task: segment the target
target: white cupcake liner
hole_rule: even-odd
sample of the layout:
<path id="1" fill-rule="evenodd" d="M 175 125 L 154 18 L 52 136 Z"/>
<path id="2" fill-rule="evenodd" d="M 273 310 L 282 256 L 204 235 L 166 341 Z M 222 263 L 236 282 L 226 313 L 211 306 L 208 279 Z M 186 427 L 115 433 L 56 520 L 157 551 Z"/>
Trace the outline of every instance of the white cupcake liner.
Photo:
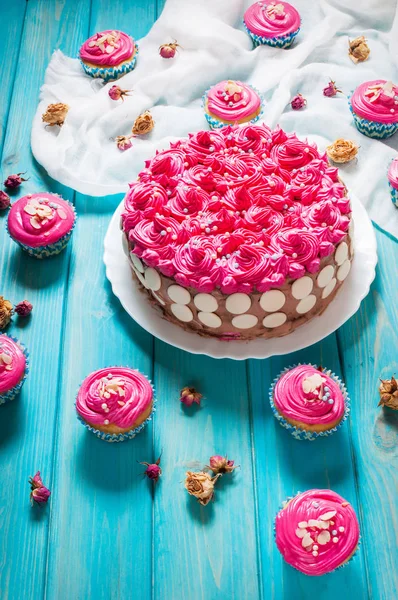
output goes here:
<path id="1" fill-rule="evenodd" d="M 284 374 L 294 368 L 301 365 L 308 365 L 317 368 L 316 365 L 309 363 L 297 363 L 297 364 L 284 368 L 273 381 L 270 387 L 269 394 L 269 399 L 271 408 L 274 415 L 282 427 L 288 430 L 295 439 L 300 440 L 314 441 L 316 438 L 330 436 L 338 430 L 346 420 L 350 412 L 350 399 L 345 385 L 339 377 L 330 370 L 324 370 L 323 372 L 337 383 L 343 395 L 345 406 L 344 414 L 340 422 L 333 428 L 320 432 L 310 431 L 296 427 L 289 423 L 278 411 L 274 403 L 274 393 L 275 385 Z"/>
<path id="2" fill-rule="evenodd" d="M 350 99 L 352 94 L 348 96 L 349 106 L 351 112 L 353 116 L 355 125 L 360 132 L 365 135 L 372 138 L 383 139 L 388 138 L 395 134 L 398 130 L 398 122 L 389 124 L 372 121 L 363 118 L 356 114 L 352 107 Z"/>
<path id="3" fill-rule="evenodd" d="M 151 421 L 156 411 L 156 407 L 157 401 L 155 395 L 155 390 L 151 380 L 146 377 L 145 375 L 140 372 L 149 382 L 153 391 L 152 408 L 150 415 L 139 426 L 124 433 L 112 434 L 101 431 L 90 425 L 82 418 L 78 412 L 75 404 L 76 414 L 78 419 L 86 428 L 100 439 L 107 442 L 112 443 L 121 442 L 132 439 Z M 116 368 L 120 368 L 120 366 L 113 365 L 109 367 L 104 367 L 109 369 Z M 86 378 L 84 378 L 81 383 L 76 394 L 78 395 L 81 386 Z M 131 367 L 127 367 L 125 368 L 131 369 Z"/>
<path id="4" fill-rule="evenodd" d="M 17 385 L 12 388 L 6 392 L 0 393 L 0 405 L 4 404 L 13 400 L 19 394 L 29 372 L 29 353 L 25 346 L 16 338 L 10 335 L 5 334 L 17 344 L 23 352 L 26 362 L 24 375 Z"/>
<path id="5" fill-rule="evenodd" d="M 300 30 L 300 27 L 295 31 L 289 34 L 281 36 L 271 37 L 265 37 L 254 34 L 246 25 L 245 21 L 243 21 L 244 28 L 251 38 L 253 42 L 254 47 L 257 47 L 261 45 L 268 45 L 273 47 L 284 48 L 289 48 L 293 43 Z"/>
<path id="6" fill-rule="evenodd" d="M 392 186 L 390 182 L 389 181 L 389 185 L 391 197 L 393 203 L 398 209 L 398 189 L 396 189 Z"/>
<path id="7" fill-rule="evenodd" d="M 129 62 L 125 62 L 118 66 L 102 68 L 104 67 L 92 67 L 88 65 L 79 57 L 80 62 L 85 72 L 90 76 L 94 78 L 99 78 L 106 82 L 118 79 L 122 76 L 131 71 L 135 68 L 139 51 L 138 45 L 135 43 L 135 52 L 133 58 Z"/>
<path id="8" fill-rule="evenodd" d="M 204 111 L 205 117 L 211 129 L 218 129 L 229 126 L 232 124 L 213 117 L 206 112 L 206 103 L 207 95 L 211 88 L 211 87 L 207 89 L 202 97 L 202 107 Z M 260 111 L 258 115 L 252 119 L 238 124 L 241 125 L 254 124 L 262 118 L 264 111 L 265 100 L 263 95 L 252 85 L 246 84 L 254 91 L 257 93 L 260 98 L 261 107 Z"/>

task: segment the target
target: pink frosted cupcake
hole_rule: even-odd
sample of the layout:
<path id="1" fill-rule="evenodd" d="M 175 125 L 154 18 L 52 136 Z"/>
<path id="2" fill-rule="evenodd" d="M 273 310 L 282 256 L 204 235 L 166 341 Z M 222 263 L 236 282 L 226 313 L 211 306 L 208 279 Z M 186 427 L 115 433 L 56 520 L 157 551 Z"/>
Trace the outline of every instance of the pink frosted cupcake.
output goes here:
<path id="1" fill-rule="evenodd" d="M 320 436 L 326 436 L 334 433 L 349 414 L 349 399 L 344 385 L 338 377 L 329 370 L 319 368 L 309 364 L 300 364 L 294 367 L 287 367 L 274 381 L 270 390 L 270 402 L 274 415 L 282 426 L 289 430 L 296 439 L 305 440 L 313 440 Z"/>
<path id="2" fill-rule="evenodd" d="M 91 37 L 81 46 L 79 54 L 81 63 L 86 73 L 91 76 L 96 78 L 100 78 L 105 81 L 114 80 L 131 71 L 135 68 L 138 51 L 138 47 L 133 38 L 125 33 L 113 30 L 107 30 L 102 32 L 97 33 Z"/>
<path id="3" fill-rule="evenodd" d="M 392 200 L 395 206 L 398 207 L 398 157 L 391 162 L 388 172 L 388 178 L 391 195 Z"/>
<path id="4" fill-rule="evenodd" d="M 19 199 L 12 206 L 8 216 L 7 226 L 9 235 L 16 242 L 30 255 L 40 259 L 57 254 L 65 248 L 72 234 L 76 220 L 75 210 L 72 204 L 55 194 L 43 192 L 36 194 L 30 194 Z"/>
<path id="5" fill-rule="evenodd" d="M 287 563 L 304 574 L 312 576 L 318 576 L 326 574 L 346 565 L 353 557 L 358 547 L 360 535 L 358 521 L 354 510 L 351 505 L 335 492 L 331 490 L 312 489 L 296 495 L 286 501 L 276 517 L 275 526 L 275 538 L 278 549 Z"/>
<path id="6" fill-rule="evenodd" d="M 365 82 L 358 86 L 349 99 L 349 106 L 354 118 L 355 125 L 360 132 L 372 138 L 387 138 L 393 135 L 398 129 L 398 86 L 394 85 L 391 81 L 380 80 Z"/>
<path id="7" fill-rule="evenodd" d="M 252 39 L 255 47 L 264 44 L 281 48 L 287 48 L 291 46 L 300 29 L 301 20 L 298 11 L 290 4 L 286 2 L 260 0 L 248 8 L 244 15 L 244 26 Z"/>
<path id="8" fill-rule="evenodd" d="M 252 87 L 245 83 L 239 81 L 225 80 L 208 89 L 202 99 L 206 118 L 211 128 L 216 129 L 230 124 L 255 123 L 261 117 L 263 101 L 259 93 Z"/>
<path id="9" fill-rule="evenodd" d="M 151 418 L 154 408 L 154 397 L 153 388 L 147 378 L 137 371 L 126 367 L 110 367 L 97 370 L 92 373 L 84 380 L 79 389 L 76 401 L 76 409 L 79 420 L 98 437 L 109 442 L 118 442 L 133 438 L 147 423 Z"/>
<path id="10" fill-rule="evenodd" d="M 6 402 L 13 400 L 20 391 L 28 373 L 28 353 L 24 346 L 14 338 L 0 333 L 0 405 Z"/>

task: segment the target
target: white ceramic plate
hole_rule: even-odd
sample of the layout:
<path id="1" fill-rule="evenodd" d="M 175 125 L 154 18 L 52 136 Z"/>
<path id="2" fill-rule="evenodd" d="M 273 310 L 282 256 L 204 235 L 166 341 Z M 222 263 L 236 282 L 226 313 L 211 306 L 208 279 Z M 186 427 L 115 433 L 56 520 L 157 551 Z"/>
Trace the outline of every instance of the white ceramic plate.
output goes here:
<path id="1" fill-rule="evenodd" d="M 376 242 L 372 224 L 362 204 L 351 194 L 354 226 L 354 242 L 355 254 L 350 273 L 335 298 L 322 315 L 303 325 L 287 336 L 271 339 L 258 339 L 246 342 L 240 341 L 220 341 L 214 338 L 206 338 L 192 332 L 185 331 L 181 328 L 165 320 L 146 300 L 133 279 L 130 266 L 122 247 L 121 233 L 119 226 L 123 203 L 119 205 L 112 218 L 105 239 L 104 261 L 106 266 L 106 274 L 111 284 L 113 292 L 119 299 L 123 307 L 136 322 L 156 337 L 174 346 L 195 354 L 203 354 L 216 358 L 229 358 L 240 360 L 251 358 L 265 358 L 275 355 L 283 355 L 311 345 L 321 340 L 336 330 L 358 310 L 361 302 L 368 292 L 375 275 L 375 269 L 377 261 Z"/>

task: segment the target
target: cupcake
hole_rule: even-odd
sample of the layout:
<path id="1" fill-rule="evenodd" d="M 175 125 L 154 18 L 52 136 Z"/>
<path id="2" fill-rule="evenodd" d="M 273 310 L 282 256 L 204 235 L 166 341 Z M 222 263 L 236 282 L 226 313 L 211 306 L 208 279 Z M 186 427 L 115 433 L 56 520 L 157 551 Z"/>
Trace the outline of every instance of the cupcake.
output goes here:
<path id="1" fill-rule="evenodd" d="M 54 194 L 44 192 L 36 194 L 30 194 L 19 199 L 12 206 L 8 216 L 7 229 L 12 239 L 19 244 L 21 248 L 36 258 L 40 259 L 57 254 L 65 248 L 70 238 L 75 225 L 76 219 L 75 209 L 71 203 Z"/>
<path id="2" fill-rule="evenodd" d="M 133 438 L 146 424 L 151 418 L 154 407 L 154 400 L 153 389 L 147 378 L 137 371 L 126 367 L 110 367 L 97 370 L 92 373 L 84 380 L 79 389 L 75 405 L 78 417 L 83 424 L 100 438 L 109 442 L 118 442 Z"/>
<path id="3" fill-rule="evenodd" d="M 244 15 L 244 26 L 252 39 L 255 47 L 264 44 L 281 48 L 287 48 L 291 46 L 300 29 L 301 20 L 298 11 L 290 4 L 286 2 L 267 2 L 263 0 L 252 4 L 246 11 Z"/>
<path id="4" fill-rule="evenodd" d="M 392 200 L 395 206 L 398 207 L 398 158 L 395 158 L 391 163 L 388 172 L 388 178 L 391 195 Z"/>
<path id="5" fill-rule="evenodd" d="M 212 129 L 220 128 L 226 125 L 248 123 L 254 123 L 259 119 L 262 112 L 262 99 L 257 91 L 249 85 L 240 81 L 224 80 L 211 88 L 206 92 L 203 98 L 203 105 L 206 119 Z"/>
<path id="6" fill-rule="evenodd" d="M 301 364 L 286 369 L 274 381 L 270 390 L 270 402 L 274 415 L 282 426 L 289 430 L 296 439 L 305 440 L 313 440 L 320 436 L 326 436 L 334 433 L 347 416 L 349 411 L 349 399 L 344 385 L 339 378 L 330 371 L 307 364 Z"/>
<path id="7" fill-rule="evenodd" d="M 0 405 L 6 402 L 13 400 L 20 391 L 28 373 L 28 353 L 24 346 L 14 338 L 0 333 Z"/>
<path id="8" fill-rule="evenodd" d="M 335 492 L 331 490 L 312 489 L 287 500 L 277 515 L 275 523 L 275 538 L 278 549 L 287 563 L 304 574 L 312 576 L 318 576 L 326 574 L 346 565 L 354 555 L 358 547 L 360 535 L 358 521 L 354 510 L 351 505 Z"/>
<path id="9" fill-rule="evenodd" d="M 398 129 L 398 86 L 394 85 L 391 81 L 379 80 L 375 80 L 362 83 L 357 87 L 349 99 L 349 106 L 354 118 L 355 125 L 360 132 L 372 138 L 387 138 L 393 135 Z"/>
<path id="10" fill-rule="evenodd" d="M 97 33 L 88 39 L 81 47 L 79 53 L 81 63 L 86 73 L 93 77 L 102 79 L 106 82 L 110 80 L 114 80 L 131 71 L 135 68 L 138 51 L 138 47 L 132 37 L 120 31 L 111 30 L 107 30 L 102 32 Z"/>

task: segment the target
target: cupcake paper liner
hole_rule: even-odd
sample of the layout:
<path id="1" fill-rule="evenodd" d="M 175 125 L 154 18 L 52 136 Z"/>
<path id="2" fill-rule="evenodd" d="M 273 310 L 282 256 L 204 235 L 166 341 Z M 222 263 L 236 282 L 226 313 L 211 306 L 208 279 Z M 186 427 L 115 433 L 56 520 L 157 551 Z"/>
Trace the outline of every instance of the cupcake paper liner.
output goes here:
<path id="1" fill-rule="evenodd" d="M 125 62 L 119 66 L 102 68 L 100 67 L 92 67 L 86 64 L 79 58 L 81 64 L 85 72 L 90 76 L 94 78 L 98 78 L 102 79 L 106 82 L 118 79 L 123 75 L 131 71 L 135 68 L 137 60 L 137 56 L 139 51 L 138 45 L 135 43 L 135 52 L 133 58 L 129 62 Z"/>
<path id="2" fill-rule="evenodd" d="M 395 134 L 398 130 L 398 122 L 389 124 L 372 121 L 364 119 L 354 112 L 350 99 L 351 96 L 349 96 L 349 107 L 354 119 L 354 122 L 358 130 L 363 134 L 367 136 L 372 138 L 383 139 L 388 138 Z"/>
<path id="3" fill-rule="evenodd" d="M 59 254 L 67 245 L 71 237 L 76 225 L 77 219 L 77 215 L 73 204 L 66 200 L 63 201 L 68 202 L 73 209 L 74 215 L 75 216 L 74 221 L 72 227 L 69 232 L 62 237 L 56 242 L 45 246 L 33 247 L 24 244 L 16 239 L 10 234 L 8 226 L 8 219 L 6 222 L 6 230 L 10 238 L 15 242 L 26 252 L 31 256 L 38 259 L 42 259 Z"/>
<path id="4" fill-rule="evenodd" d="M 273 398 L 275 385 L 283 374 L 296 367 L 304 363 L 300 363 L 284 368 L 272 382 L 269 392 L 269 399 L 271 408 L 274 415 L 282 427 L 288 430 L 295 439 L 313 441 L 320 437 L 326 437 L 336 432 L 346 420 L 350 411 L 350 399 L 345 385 L 339 377 L 331 371 L 329 370 L 324 371 L 324 373 L 333 379 L 338 385 L 343 395 L 345 404 L 345 409 L 344 414 L 340 422 L 334 428 L 319 432 L 305 430 L 292 425 L 279 413 L 275 406 Z M 305 363 L 315 368 L 317 368 L 317 366 L 310 363 Z"/>
<path id="5" fill-rule="evenodd" d="M 270 38 L 271 37 L 264 37 L 257 35 L 250 31 L 244 20 L 243 22 L 244 28 L 251 38 L 253 42 L 253 46 L 257 47 L 261 45 L 268 45 L 273 47 L 284 48 L 289 48 L 293 43 L 300 30 L 300 27 L 295 31 L 289 34 L 282 36 Z"/>
<path id="6" fill-rule="evenodd" d="M 208 88 L 202 97 L 202 107 L 204 111 L 205 117 L 211 129 L 219 129 L 226 126 L 231 125 L 210 115 L 206 112 L 206 103 L 207 95 L 211 88 Z M 260 112 L 257 116 L 250 120 L 240 124 L 240 125 L 253 124 L 257 122 L 262 116 L 264 111 L 264 103 L 265 101 L 263 96 L 255 87 L 250 85 L 251 89 L 255 91 L 259 95 L 261 104 L 261 108 Z"/>
<path id="7" fill-rule="evenodd" d="M 334 569 L 323 574 L 317 577 L 322 577 L 326 575 L 329 575 L 344 568 L 353 561 L 358 553 L 360 547 L 361 541 L 361 537 L 359 534 L 358 542 L 356 547 L 353 553 L 350 558 Z M 280 511 L 285 507 L 288 502 L 303 492 L 298 491 L 294 496 L 290 496 L 280 504 L 278 511 L 274 519 L 274 524 L 273 529 L 275 545 L 276 545 L 276 519 Z M 311 576 L 302 571 L 296 567 L 287 562 L 282 554 L 278 547 L 278 551 L 283 559 L 290 567 L 304 575 Z"/>
<path id="8" fill-rule="evenodd" d="M 4 404 L 13 400 L 19 394 L 29 372 L 29 353 L 25 346 L 16 338 L 12 336 L 7 334 L 7 336 L 15 342 L 22 350 L 25 357 L 26 362 L 25 367 L 25 372 L 22 378 L 17 385 L 12 388 L 6 392 L 0 393 L 0 405 Z"/>
<path id="9" fill-rule="evenodd" d="M 391 196 L 392 201 L 394 205 L 398 208 L 398 189 L 396 189 L 392 186 L 390 182 L 389 181 L 389 185 Z"/>
<path id="10" fill-rule="evenodd" d="M 124 433 L 114 434 L 107 433 L 97 429 L 88 424 L 79 414 L 76 407 L 76 402 L 75 405 L 77 418 L 89 431 L 93 433 L 99 438 L 107 442 L 112 443 L 121 442 L 132 439 L 151 421 L 156 411 L 156 407 L 157 401 L 155 395 L 155 390 L 150 379 L 146 378 L 151 385 L 153 393 L 153 401 L 152 411 L 145 421 L 142 422 L 139 426 Z M 109 369 L 116 368 L 116 366 L 114 365 L 109 367 Z M 84 382 L 84 378 L 78 389 L 78 393 L 83 382 Z M 141 375 L 146 376 L 141 373 Z"/>

